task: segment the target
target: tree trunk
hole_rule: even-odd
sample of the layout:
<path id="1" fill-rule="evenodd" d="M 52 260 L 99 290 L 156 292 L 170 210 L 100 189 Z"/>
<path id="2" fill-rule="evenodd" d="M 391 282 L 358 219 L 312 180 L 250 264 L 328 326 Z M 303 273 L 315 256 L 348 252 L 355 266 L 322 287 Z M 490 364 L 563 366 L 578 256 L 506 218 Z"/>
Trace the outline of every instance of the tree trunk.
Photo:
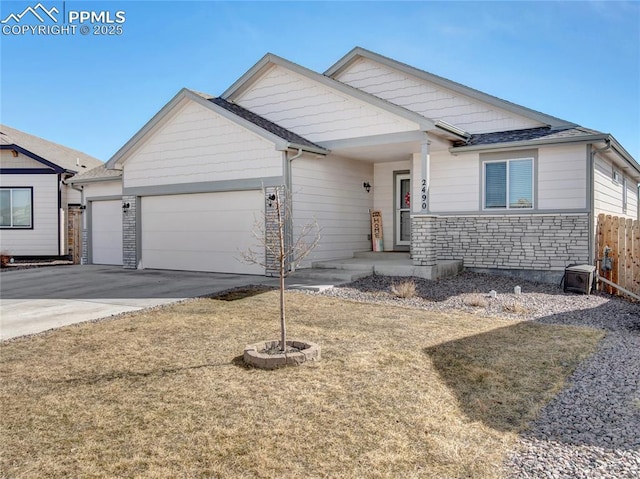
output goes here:
<path id="1" fill-rule="evenodd" d="M 285 303 L 285 287 L 286 249 L 284 241 L 284 223 L 282 214 L 280 192 L 276 189 L 276 207 L 278 220 L 279 246 L 279 259 L 280 299 L 280 321 L 281 331 L 280 348 L 282 352 L 286 352 L 286 326 Z"/>

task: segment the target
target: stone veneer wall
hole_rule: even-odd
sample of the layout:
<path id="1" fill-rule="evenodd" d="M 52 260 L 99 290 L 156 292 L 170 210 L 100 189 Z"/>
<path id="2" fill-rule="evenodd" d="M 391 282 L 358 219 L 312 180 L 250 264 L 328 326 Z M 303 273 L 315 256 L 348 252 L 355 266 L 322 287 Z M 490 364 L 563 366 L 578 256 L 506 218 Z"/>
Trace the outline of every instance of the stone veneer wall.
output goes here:
<path id="1" fill-rule="evenodd" d="M 89 262 L 88 255 L 88 233 L 87 229 L 83 229 L 81 232 L 81 264 L 86 266 Z"/>
<path id="2" fill-rule="evenodd" d="M 137 196 L 123 196 L 122 199 L 123 204 L 128 202 L 130 206 L 127 211 L 123 213 L 123 266 L 127 269 L 137 269 L 138 263 L 137 238 Z"/>
<path id="3" fill-rule="evenodd" d="M 436 246 L 437 236 L 438 218 L 434 216 L 421 215 L 419 216 L 412 216 L 411 244 L 410 249 L 411 256 L 413 260 L 414 265 L 419 266 L 434 266 L 437 262 L 437 253 Z"/>
<path id="4" fill-rule="evenodd" d="M 279 266 L 277 253 L 279 249 L 279 235 L 276 204 L 275 200 L 269 198 L 277 192 L 279 196 L 281 204 L 281 214 L 286 216 L 288 213 L 286 191 L 285 187 L 269 187 L 265 189 L 265 272 L 267 276 L 279 276 Z"/>
<path id="5" fill-rule="evenodd" d="M 435 219 L 436 226 L 427 229 L 434 229 L 436 238 L 435 245 L 438 260 L 464 259 L 464 267 L 494 269 L 560 271 L 571 263 L 589 264 L 589 214 L 578 214 L 546 215 L 542 214 L 510 215 L 442 216 Z M 434 222 L 433 217 L 416 217 L 417 223 L 428 224 Z"/>

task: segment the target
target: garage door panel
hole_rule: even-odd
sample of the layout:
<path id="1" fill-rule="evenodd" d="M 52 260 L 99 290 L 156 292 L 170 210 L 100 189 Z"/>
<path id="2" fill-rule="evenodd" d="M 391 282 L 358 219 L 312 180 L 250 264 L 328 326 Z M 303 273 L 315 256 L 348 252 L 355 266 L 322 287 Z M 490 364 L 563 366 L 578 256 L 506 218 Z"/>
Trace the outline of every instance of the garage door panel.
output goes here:
<path id="1" fill-rule="evenodd" d="M 147 268 L 256 274 L 264 274 L 264 268 L 254 265 L 248 265 L 241 261 L 241 252 L 250 248 L 261 249 L 252 233 L 255 223 L 255 218 L 264 218 L 264 199 L 261 191 L 237 191 L 216 193 L 143 197 L 141 203 L 142 243 L 142 265 Z"/>
<path id="2" fill-rule="evenodd" d="M 121 200 L 110 200 L 106 201 L 92 201 L 91 206 L 91 246 L 92 256 L 91 260 L 93 264 L 122 265 L 122 204 Z"/>

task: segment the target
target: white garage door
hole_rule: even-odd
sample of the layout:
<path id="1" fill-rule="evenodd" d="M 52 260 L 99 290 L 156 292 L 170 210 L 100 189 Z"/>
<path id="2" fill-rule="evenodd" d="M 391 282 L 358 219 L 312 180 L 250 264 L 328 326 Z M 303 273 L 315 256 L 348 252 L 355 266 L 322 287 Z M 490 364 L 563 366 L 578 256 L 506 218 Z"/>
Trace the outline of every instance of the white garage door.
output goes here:
<path id="1" fill-rule="evenodd" d="M 252 233 L 256 219 L 263 221 L 264 215 L 264 199 L 261 191 L 234 191 L 228 192 L 142 197 L 141 202 L 141 228 L 142 264 L 144 268 L 254 274 L 264 274 L 264 268 L 256 265 L 248 265 L 240 260 L 240 252 L 250 248 L 260 250 L 265 247 L 259 245 Z"/>
<path id="2" fill-rule="evenodd" d="M 91 226 L 92 264 L 123 265 L 122 248 L 122 200 L 109 200 L 107 201 L 93 201 L 91 205 Z"/>

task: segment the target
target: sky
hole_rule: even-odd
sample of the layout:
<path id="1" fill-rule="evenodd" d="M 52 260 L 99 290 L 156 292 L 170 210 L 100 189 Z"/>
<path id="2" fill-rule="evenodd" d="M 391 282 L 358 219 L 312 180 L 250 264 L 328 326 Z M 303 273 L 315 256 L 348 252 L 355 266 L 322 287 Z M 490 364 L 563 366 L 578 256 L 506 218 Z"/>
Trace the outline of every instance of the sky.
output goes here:
<path id="1" fill-rule="evenodd" d="M 25 25 L 53 27 L 52 19 L 41 23 L 29 13 L 18 23 L 12 18 L 2 26 L 13 26 L 0 34 L 0 122 L 34 135 L 68 146 L 106 161 L 183 87 L 218 96 L 269 51 L 321 74 L 356 45 L 495 96 L 612 135 L 640 162 L 640 2 L 605 1 L 343 2 L 88 1 L 39 1 L 51 14 L 76 31 L 57 35 L 51 29 L 37 35 L 19 28 Z M 0 21 L 37 5 L 39 0 L 21 2 L 1 1 Z M 69 15 L 95 15 L 82 23 Z"/>

